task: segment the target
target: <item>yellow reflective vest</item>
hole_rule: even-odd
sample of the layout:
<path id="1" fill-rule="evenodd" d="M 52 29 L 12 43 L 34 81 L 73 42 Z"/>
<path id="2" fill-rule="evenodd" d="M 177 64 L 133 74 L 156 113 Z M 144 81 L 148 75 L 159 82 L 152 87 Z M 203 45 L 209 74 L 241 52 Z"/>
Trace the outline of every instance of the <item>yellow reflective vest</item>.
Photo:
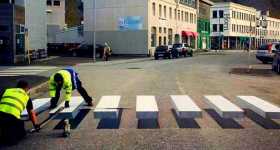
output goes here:
<path id="1" fill-rule="evenodd" d="M 65 96 L 64 94 L 65 101 L 70 101 L 72 93 L 72 86 L 71 75 L 68 71 L 64 70 L 61 70 L 57 72 L 58 73 L 61 75 L 62 75 L 63 79 L 63 84 L 62 88 L 65 92 Z M 56 96 L 56 92 L 57 84 L 54 80 L 54 75 L 56 74 L 55 72 L 55 74 L 50 77 L 49 84 L 49 89 L 50 97 L 54 97 Z"/>
<path id="2" fill-rule="evenodd" d="M 20 119 L 22 111 L 26 108 L 29 98 L 28 94 L 22 89 L 20 88 L 10 88 L 12 89 L 7 89 L 4 93 L 1 99 L 0 104 L 0 111 L 8 114 L 12 115 L 17 118 Z"/>

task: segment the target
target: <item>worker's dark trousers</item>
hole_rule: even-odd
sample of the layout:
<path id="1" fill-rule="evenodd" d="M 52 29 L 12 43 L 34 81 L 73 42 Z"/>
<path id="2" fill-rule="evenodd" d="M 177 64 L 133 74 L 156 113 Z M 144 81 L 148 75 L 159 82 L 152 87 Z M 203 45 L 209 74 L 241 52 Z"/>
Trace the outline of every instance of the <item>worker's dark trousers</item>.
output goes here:
<path id="1" fill-rule="evenodd" d="M 88 103 L 92 101 L 92 99 L 88 94 L 84 87 L 83 87 L 81 82 L 78 78 L 76 81 L 77 83 L 77 87 L 74 87 L 73 85 L 73 90 L 77 89 L 77 90 L 86 102 Z M 60 96 L 61 87 L 57 87 L 56 90 L 56 95 L 54 99 L 52 99 L 51 103 L 57 104 L 58 100 L 59 100 Z"/>
<path id="2" fill-rule="evenodd" d="M 12 115 L 1 112 L 0 113 L 0 145 L 14 145 L 18 143 L 19 141 L 25 137 L 26 133 L 24 125 L 24 123 L 22 120 L 18 119 Z"/>

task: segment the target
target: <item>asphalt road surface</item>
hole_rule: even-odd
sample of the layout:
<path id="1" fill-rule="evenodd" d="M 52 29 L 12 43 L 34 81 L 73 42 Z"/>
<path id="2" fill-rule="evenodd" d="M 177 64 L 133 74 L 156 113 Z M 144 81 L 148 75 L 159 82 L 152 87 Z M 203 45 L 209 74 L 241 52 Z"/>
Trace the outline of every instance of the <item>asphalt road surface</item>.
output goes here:
<path id="1" fill-rule="evenodd" d="M 250 111 L 246 111 L 246 118 L 237 120 L 222 119 L 212 110 L 207 105 L 203 100 L 204 95 L 214 94 L 222 95 L 235 103 L 235 99 L 237 95 L 250 95 L 257 96 L 280 106 L 280 77 L 270 71 L 270 65 L 262 65 L 252 56 L 248 60 L 247 53 L 224 53 L 220 54 L 205 54 L 196 56 L 192 58 L 184 58 L 173 60 L 163 60 L 141 59 L 141 61 L 129 62 L 99 62 L 95 64 L 79 64 L 76 68 L 79 72 L 84 85 L 91 95 L 95 97 L 95 105 L 102 95 L 121 95 L 121 107 L 127 107 L 132 109 L 123 109 L 119 120 L 101 120 L 93 119 L 93 111 L 82 111 L 79 115 L 78 119 L 72 121 L 72 129 L 70 138 L 65 138 L 61 137 L 62 132 L 59 121 L 53 121 L 39 133 L 30 134 L 16 146 L 2 149 L 13 149 L 18 150 L 29 149 L 50 149 L 54 150 L 59 149 L 103 149 L 107 150 L 116 149 L 122 150 L 127 149 L 176 149 L 180 150 L 189 149 L 220 149 L 225 150 L 248 149 L 270 149 L 268 150 L 280 149 L 280 124 L 279 120 L 267 120 Z M 181 120 L 176 118 L 172 110 L 171 100 L 169 95 L 177 95 L 181 95 L 188 94 L 203 110 L 203 118 L 194 120 Z M 158 123 L 149 121 L 148 125 L 149 129 L 143 129 L 141 123 L 137 121 L 135 112 L 136 98 L 137 95 L 155 95 L 159 109 L 159 116 Z M 248 63 L 253 68 L 247 74 Z M 29 123 L 26 127 L 30 127 Z M 43 114 L 40 119 L 45 115 Z"/>

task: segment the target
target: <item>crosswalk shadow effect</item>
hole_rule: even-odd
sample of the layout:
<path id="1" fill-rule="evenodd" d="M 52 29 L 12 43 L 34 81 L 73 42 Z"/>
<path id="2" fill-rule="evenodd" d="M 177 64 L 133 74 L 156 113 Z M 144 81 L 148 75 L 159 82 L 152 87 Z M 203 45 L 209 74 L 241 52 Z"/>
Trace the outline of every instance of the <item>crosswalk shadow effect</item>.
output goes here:
<path id="1" fill-rule="evenodd" d="M 177 115 L 175 110 L 173 109 L 171 110 L 173 115 L 174 116 L 179 127 L 180 128 L 188 128 L 199 129 L 201 128 L 198 123 L 197 123 L 195 119 L 191 118 L 179 118 Z"/>
<path id="2" fill-rule="evenodd" d="M 121 118 L 123 111 L 121 108 L 119 111 L 119 116 L 117 118 L 113 119 L 100 119 L 99 123 L 98 124 L 97 129 L 119 129 L 121 120 Z"/>
<path id="3" fill-rule="evenodd" d="M 77 129 L 77 128 L 79 125 L 90 111 L 89 109 L 85 110 L 81 110 L 75 118 L 76 119 L 73 119 L 69 120 L 70 126 L 71 124 L 71 129 Z M 65 128 L 64 127 L 64 120 L 61 120 L 55 127 L 54 129 L 56 130 L 61 129 Z"/>
<path id="4" fill-rule="evenodd" d="M 136 128 L 141 129 L 159 129 L 160 127 L 158 120 L 159 119 L 139 119 L 138 122 L 138 127 Z"/>
<path id="5" fill-rule="evenodd" d="M 263 118 L 263 117 L 256 113 L 251 110 L 247 109 L 245 109 L 245 115 L 250 119 L 262 127 L 266 129 L 280 129 L 280 125 L 276 122 L 272 120 L 267 118 Z"/>
<path id="6" fill-rule="evenodd" d="M 229 118 L 228 120 L 228 118 L 224 118 L 220 117 L 220 115 L 215 111 L 211 109 L 205 109 L 206 112 L 222 127 L 220 128 L 227 129 L 241 129 L 245 128 L 238 123 L 238 122 L 233 119 Z"/>

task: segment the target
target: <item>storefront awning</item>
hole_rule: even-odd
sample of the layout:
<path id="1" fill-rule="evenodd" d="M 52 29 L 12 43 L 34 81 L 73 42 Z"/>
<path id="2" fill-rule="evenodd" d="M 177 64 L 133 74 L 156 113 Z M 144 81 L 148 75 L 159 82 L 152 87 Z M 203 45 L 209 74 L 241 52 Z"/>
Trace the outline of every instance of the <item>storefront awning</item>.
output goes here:
<path id="1" fill-rule="evenodd" d="M 182 31 L 182 36 L 192 36 L 197 37 L 198 35 L 198 33 L 197 32 L 187 31 Z"/>
<path id="2" fill-rule="evenodd" d="M 182 36 L 193 36 L 193 32 L 189 31 L 182 31 Z"/>
<path id="3" fill-rule="evenodd" d="M 198 33 L 196 32 L 192 32 L 193 36 L 196 37 L 198 36 Z"/>

